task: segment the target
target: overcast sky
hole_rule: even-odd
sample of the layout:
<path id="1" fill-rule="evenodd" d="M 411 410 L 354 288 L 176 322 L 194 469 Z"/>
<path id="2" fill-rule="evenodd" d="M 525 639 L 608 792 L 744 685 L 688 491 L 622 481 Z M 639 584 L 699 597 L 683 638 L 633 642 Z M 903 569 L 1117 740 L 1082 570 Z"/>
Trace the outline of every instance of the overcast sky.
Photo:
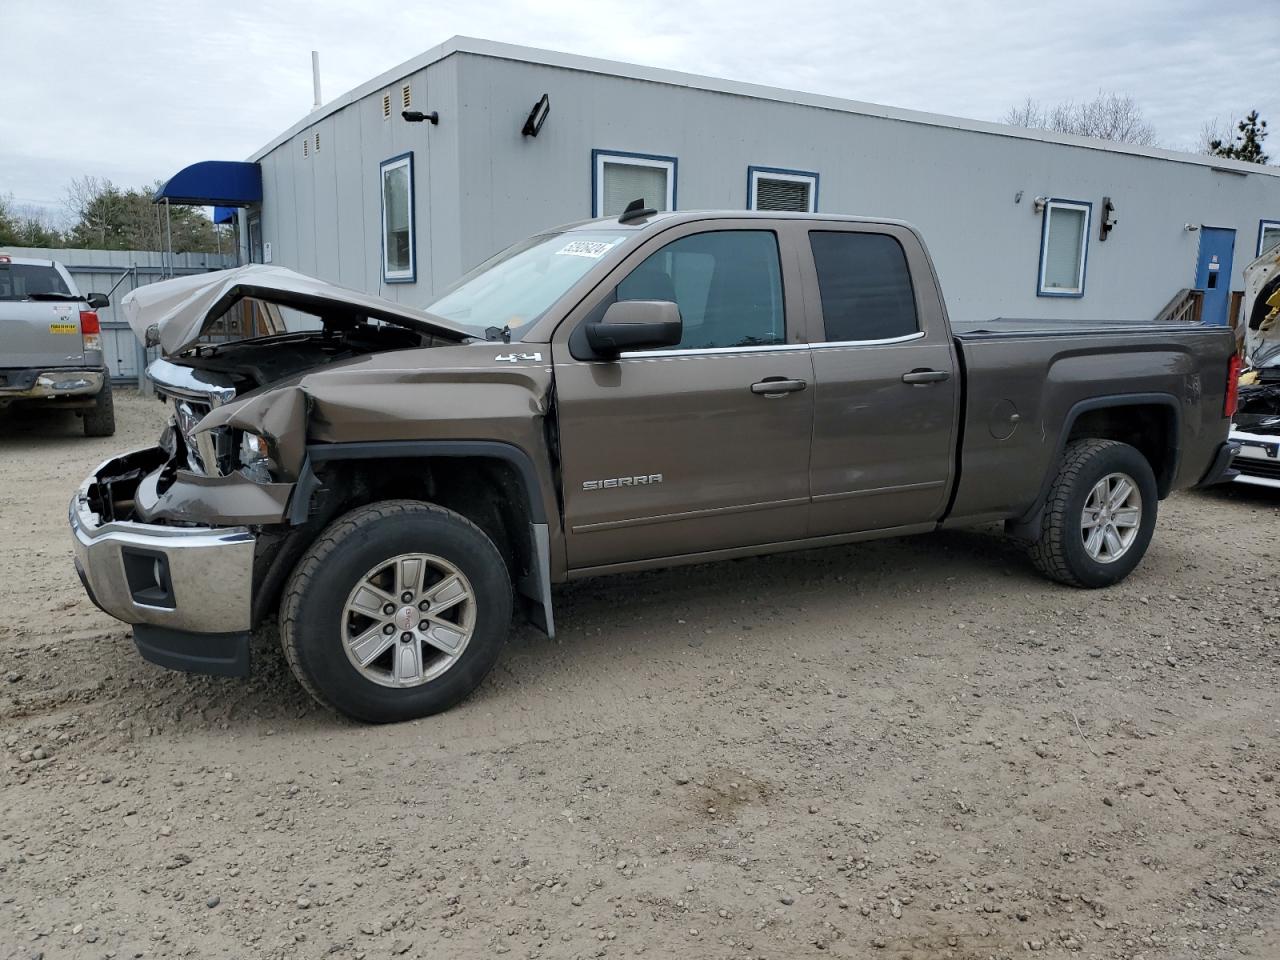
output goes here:
<path id="1" fill-rule="evenodd" d="M 1280 42 L 1280 0 L 1071 0 L 1067 2 L 951 0 L 665 0 L 433 0 L 178 0 L 166 3 L 134 0 L 0 0 L 0 193 L 25 204 L 61 207 L 70 178 L 91 173 L 130 187 L 166 178 L 191 161 L 244 158 L 305 115 L 311 104 L 310 50 L 319 49 L 326 101 L 457 33 L 971 118 L 1000 120 L 1010 105 L 1030 96 L 1048 103 L 1093 97 L 1101 88 L 1133 95 L 1167 147 L 1192 149 L 1206 120 L 1229 121 L 1256 107 L 1280 131 L 1280 87 L 1275 64 Z M 1279 132 L 1269 146 L 1280 157 Z"/>

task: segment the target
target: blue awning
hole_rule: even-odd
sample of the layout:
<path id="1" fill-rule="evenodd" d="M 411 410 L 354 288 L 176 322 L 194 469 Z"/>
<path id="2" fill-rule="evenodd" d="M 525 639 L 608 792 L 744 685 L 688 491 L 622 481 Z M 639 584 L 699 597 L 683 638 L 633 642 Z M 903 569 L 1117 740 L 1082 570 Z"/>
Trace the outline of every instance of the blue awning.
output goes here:
<path id="1" fill-rule="evenodd" d="M 257 163 L 224 161 L 203 161 L 188 166 L 169 179 L 154 195 L 153 202 L 167 200 L 172 204 L 206 206 L 243 207 L 262 202 L 261 170 Z"/>
<path id="2" fill-rule="evenodd" d="M 233 222 L 236 214 L 236 208 L 231 206 L 215 206 L 212 220 L 214 224 L 224 224 Z"/>

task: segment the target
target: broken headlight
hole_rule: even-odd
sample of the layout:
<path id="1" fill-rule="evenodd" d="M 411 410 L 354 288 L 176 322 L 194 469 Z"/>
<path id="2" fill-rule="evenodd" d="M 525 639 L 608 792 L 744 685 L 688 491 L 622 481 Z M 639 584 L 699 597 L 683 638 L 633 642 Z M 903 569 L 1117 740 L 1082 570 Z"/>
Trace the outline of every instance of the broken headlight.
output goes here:
<path id="1" fill-rule="evenodd" d="M 238 452 L 238 468 L 248 479 L 261 483 L 271 483 L 273 479 L 271 471 L 272 463 L 268 441 L 263 437 L 248 431 L 241 431 Z"/>

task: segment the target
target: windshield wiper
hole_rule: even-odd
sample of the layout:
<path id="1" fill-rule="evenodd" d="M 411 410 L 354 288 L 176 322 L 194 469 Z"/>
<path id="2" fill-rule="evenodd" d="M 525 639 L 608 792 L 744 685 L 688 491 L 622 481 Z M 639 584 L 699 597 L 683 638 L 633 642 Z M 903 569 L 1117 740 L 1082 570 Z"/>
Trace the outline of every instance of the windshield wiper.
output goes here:
<path id="1" fill-rule="evenodd" d="M 509 325 L 505 325 L 500 328 L 493 326 L 485 328 L 485 340 L 495 342 L 499 340 L 504 343 L 510 343 L 511 333 Z"/>
<path id="2" fill-rule="evenodd" d="M 47 292 L 45 293 L 33 293 L 27 294 L 27 299 L 34 301 L 79 301 L 81 298 L 71 294 L 55 292 Z"/>

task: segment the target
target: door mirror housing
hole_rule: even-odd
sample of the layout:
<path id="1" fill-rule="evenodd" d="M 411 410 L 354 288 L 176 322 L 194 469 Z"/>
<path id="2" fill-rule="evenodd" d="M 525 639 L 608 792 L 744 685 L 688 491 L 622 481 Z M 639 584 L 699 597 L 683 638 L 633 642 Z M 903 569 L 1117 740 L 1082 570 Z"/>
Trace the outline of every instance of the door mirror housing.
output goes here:
<path id="1" fill-rule="evenodd" d="M 595 323 L 588 323 L 585 327 L 587 341 L 593 352 L 599 356 L 612 359 L 625 351 L 677 346 L 683 337 L 683 323 L 677 304 L 669 301 L 646 300 L 618 301 L 608 307 L 602 319 Z"/>
<path id="2" fill-rule="evenodd" d="M 98 293 L 89 293 L 85 299 L 89 306 L 94 309 L 102 309 L 109 306 L 109 299 L 106 294 Z"/>

